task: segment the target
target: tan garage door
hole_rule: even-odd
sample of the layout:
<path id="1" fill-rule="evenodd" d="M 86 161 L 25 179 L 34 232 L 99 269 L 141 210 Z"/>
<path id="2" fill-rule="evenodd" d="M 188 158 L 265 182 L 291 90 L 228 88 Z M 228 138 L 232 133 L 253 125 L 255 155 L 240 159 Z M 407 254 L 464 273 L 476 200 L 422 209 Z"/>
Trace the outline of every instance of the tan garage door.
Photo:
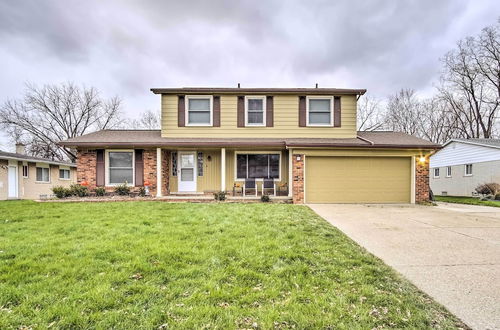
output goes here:
<path id="1" fill-rule="evenodd" d="M 411 179 L 411 157 L 306 157 L 306 174 L 305 178 L 306 202 L 311 203 L 410 203 Z"/>

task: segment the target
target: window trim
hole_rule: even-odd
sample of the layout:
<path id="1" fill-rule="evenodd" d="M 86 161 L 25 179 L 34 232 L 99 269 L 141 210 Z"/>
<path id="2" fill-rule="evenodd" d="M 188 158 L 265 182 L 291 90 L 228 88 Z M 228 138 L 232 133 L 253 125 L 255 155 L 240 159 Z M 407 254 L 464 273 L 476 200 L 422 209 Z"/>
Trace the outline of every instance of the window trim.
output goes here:
<path id="1" fill-rule="evenodd" d="M 252 96 L 254 95 L 249 95 L 251 96 L 245 96 L 245 126 L 248 127 L 265 127 L 266 125 L 266 111 L 267 113 L 266 104 L 266 96 L 258 95 Z M 248 100 L 250 99 L 260 99 L 262 100 L 263 108 L 263 121 L 260 125 L 260 123 L 248 123 L 248 110 L 249 112 L 248 105 Z"/>
<path id="2" fill-rule="evenodd" d="M 240 154 L 248 155 L 253 154 L 278 154 L 279 156 L 279 174 L 278 178 L 272 179 L 276 182 L 280 182 L 282 177 L 282 158 L 283 156 L 281 151 L 235 151 L 234 154 L 234 180 L 237 181 L 243 182 L 247 179 L 237 177 L 237 156 Z M 261 178 L 260 179 L 256 179 L 255 178 L 256 182 L 261 182 L 264 180 Z"/>
<path id="3" fill-rule="evenodd" d="M 306 126 L 311 127 L 333 127 L 334 125 L 334 110 L 333 112 L 334 97 L 332 96 L 307 96 L 306 99 Z M 309 108 L 310 108 L 309 104 L 311 99 L 329 99 L 330 101 L 330 123 L 328 124 L 313 124 L 309 123 Z"/>
<path id="4" fill-rule="evenodd" d="M 22 171 L 22 177 L 25 179 L 29 178 L 29 164 L 27 162 L 23 162 L 21 167 Z M 26 168 L 26 174 L 25 176 L 24 168 Z"/>
<path id="5" fill-rule="evenodd" d="M 35 182 L 38 183 L 42 183 L 46 184 L 47 183 L 51 183 L 51 169 L 49 164 L 43 163 L 36 163 L 35 170 Z M 39 181 L 37 177 L 37 168 L 47 168 L 48 170 L 48 181 Z"/>
<path id="6" fill-rule="evenodd" d="M 131 187 L 135 186 L 135 170 L 136 172 L 135 163 L 135 150 L 133 149 L 106 149 L 105 152 L 105 185 L 109 187 L 112 187 L 117 186 L 122 184 L 124 183 L 110 183 L 109 181 L 110 177 L 109 170 L 109 153 L 112 152 L 131 152 L 132 154 L 132 182 L 127 184 L 127 186 Z"/>
<path id="7" fill-rule="evenodd" d="M 473 166 L 472 166 L 473 164 L 471 163 L 469 164 L 465 164 L 464 167 L 464 176 L 473 176 Z M 469 166 L 470 165 L 471 172 L 469 175 L 467 172 L 467 166 Z"/>
<path id="8" fill-rule="evenodd" d="M 447 178 L 451 178 L 452 176 L 452 166 L 447 166 L 446 171 L 446 176 Z"/>
<path id="9" fill-rule="evenodd" d="M 434 168 L 433 169 L 433 178 L 440 178 L 440 168 L 438 167 Z M 436 169 L 437 171 L 437 176 L 436 173 Z"/>
<path id="10" fill-rule="evenodd" d="M 59 180 L 62 180 L 67 181 L 71 180 L 71 170 L 69 166 L 59 166 Z M 67 170 L 69 174 L 69 177 L 67 178 L 61 178 L 60 171 L 63 170 Z"/>
<path id="11" fill-rule="evenodd" d="M 213 95 L 186 95 L 185 98 L 185 126 L 189 126 L 198 127 L 202 126 L 207 127 L 212 127 L 213 125 Z M 189 100 L 191 99 L 209 99 L 209 107 L 210 113 L 209 117 L 210 121 L 209 124 L 201 123 L 189 123 Z M 193 111 L 196 112 L 196 110 Z"/>

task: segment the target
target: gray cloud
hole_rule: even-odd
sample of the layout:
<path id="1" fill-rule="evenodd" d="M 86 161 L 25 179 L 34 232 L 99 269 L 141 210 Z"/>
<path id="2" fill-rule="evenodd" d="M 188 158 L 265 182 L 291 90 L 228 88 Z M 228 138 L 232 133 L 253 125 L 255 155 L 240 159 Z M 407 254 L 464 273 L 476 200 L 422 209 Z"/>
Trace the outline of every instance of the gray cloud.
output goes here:
<path id="1" fill-rule="evenodd" d="M 317 82 L 322 86 L 366 88 L 372 93 L 383 97 L 403 87 L 414 88 L 424 94 L 432 90 L 432 83 L 437 81 L 440 67 L 439 58 L 461 38 L 478 33 L 481 28 L 496 21 L 500 7 L 495 0 L 401 1 L 383 0 L 361 1 L 236 1 L 232 0 L 210 1 L 202 0 L 190 1 L 118 0 L 56 1 L 21 0 L 0 2 L 0 61 L 2 68 L 0 79 L 0 102 L 20 96 L 25 82 L 56 83 L 68 80 L 97 88 L 106 96 L 119 95 L 124 99 L 124 109 L 131 117 L 146 109 L 159 109 L 159 98 L 149 92 L 149 87 L 172 86 L 235 86 L 238 81 L 245 86 L 312 86 Z"/>

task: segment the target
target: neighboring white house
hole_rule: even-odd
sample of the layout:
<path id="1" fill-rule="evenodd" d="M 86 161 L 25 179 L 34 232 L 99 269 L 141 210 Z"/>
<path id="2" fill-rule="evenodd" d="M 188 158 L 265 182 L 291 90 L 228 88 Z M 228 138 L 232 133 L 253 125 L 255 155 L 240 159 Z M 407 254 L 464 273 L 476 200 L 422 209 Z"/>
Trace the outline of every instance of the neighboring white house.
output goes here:
<path id="1" fill-rule="evenodd" d="M 453 139 L 444 144 L 442 149 L 430 157 L 430 187 L 435 195 L 462 196 L 472 196 L 475 192 L 475 188 L 480 184 L 493 182 L 500 183 L 500 139 Z"/>

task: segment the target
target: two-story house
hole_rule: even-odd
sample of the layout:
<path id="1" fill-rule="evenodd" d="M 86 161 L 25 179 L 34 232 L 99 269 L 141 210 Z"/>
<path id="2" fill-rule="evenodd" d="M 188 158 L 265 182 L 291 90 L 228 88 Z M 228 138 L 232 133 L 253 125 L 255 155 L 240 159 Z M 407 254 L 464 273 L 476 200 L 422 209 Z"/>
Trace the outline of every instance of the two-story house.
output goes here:
<path id="1" fill-rule="evenodd" d="M 101 186 L 109 188 L 124 182 L 135 187 L 150 185 L 151 192 L 158 197 L 173 194 L 199 194 L 217 191 L 238 192 L 245 183 L 255 181 L 258 193 L 262 194 L 262 182 L 276 182 L 277 190 L 293 199 L 293 203 L 413 203 L 428 200 L 428 157 L 439 145 L 398 132 L 357 132 L 356 123 L 357 99 L 367 91 L 363 89 L 308 88 L 152 88 L 152 92 L 161 96 L 162 130 L 104 130 L 61 142 L 65 146 L 76 148 L 78 152 L 78 182 L 86 182 L 90 187 Z"/>

